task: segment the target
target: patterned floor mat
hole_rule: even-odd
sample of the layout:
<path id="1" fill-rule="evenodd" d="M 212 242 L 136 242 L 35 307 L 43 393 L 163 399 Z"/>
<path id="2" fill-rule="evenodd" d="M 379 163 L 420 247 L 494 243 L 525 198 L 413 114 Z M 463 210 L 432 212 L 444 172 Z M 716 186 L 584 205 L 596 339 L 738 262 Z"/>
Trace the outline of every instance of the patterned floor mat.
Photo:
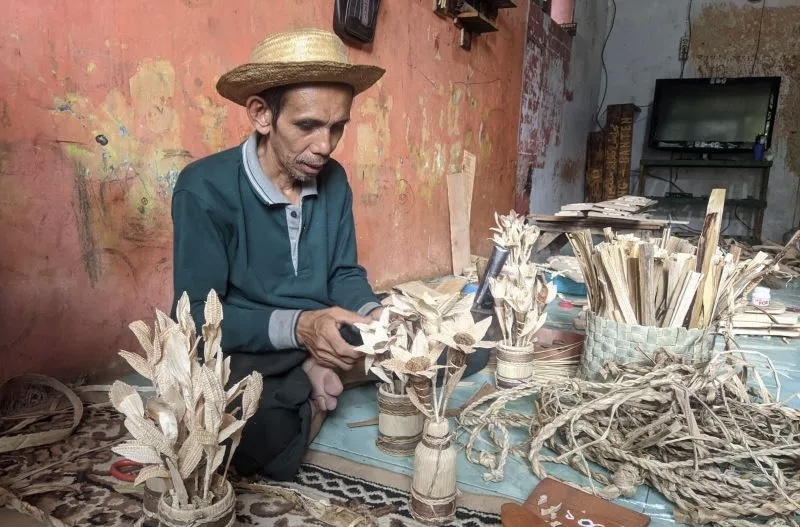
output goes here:
<path id="1" fill-rule="evenodd" d="M 110 476 L 109 469 L 118 458 L 109 447 L 127 436 L 121 416 L 111 407 L 88 407 L 83 421 L 75 433 L 63 441 L 43 447 L 27 449 L 0 455 L 0 485 L 50 517 L 67 525 L 125 527 L 133 525 L 142 515 L 142 491 Z M 412 519 L 408 510 L 408 478 L 325 454 L 310 452 L 295 481 L 285 484 L 311 498 L 346 507 L 367 519 L 370 526 L 415 527 L 422 525 Z M 239 525 L 293 527 L 305 525 L 322 525 L 304 510 L 295 508 L 293 503 L 283 498 L 267 496 L 253 491 L 237 490 L 237 519 Z M 466 496 L 457 511 L 454 526 L 475 527 L 500 524 L 497 503 L 474 496 Z"/>

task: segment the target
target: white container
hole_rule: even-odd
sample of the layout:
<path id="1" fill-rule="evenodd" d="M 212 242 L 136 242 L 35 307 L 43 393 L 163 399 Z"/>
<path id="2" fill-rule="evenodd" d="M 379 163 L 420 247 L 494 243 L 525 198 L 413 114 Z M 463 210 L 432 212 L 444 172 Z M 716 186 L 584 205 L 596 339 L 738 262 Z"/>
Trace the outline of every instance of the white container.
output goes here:
<path id="1" fill-rule="evenodd" d="M 756 287 L 753 292 L 751 297 L 752 305 L 760 307 L 766 307 L 770 305 L 771 292 L 769 288 L 765 287 Z"/>

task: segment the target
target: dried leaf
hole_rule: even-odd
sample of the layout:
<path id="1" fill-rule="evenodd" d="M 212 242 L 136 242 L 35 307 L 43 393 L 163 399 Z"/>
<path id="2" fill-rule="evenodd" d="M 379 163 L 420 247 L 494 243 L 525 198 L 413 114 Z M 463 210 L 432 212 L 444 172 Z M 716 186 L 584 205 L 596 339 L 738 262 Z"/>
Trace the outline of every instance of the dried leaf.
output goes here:
<path id="1" fill-rule="evenodd" d="M 196 469 L 202 459 L 203 449 L 195 434 L 190 434 L 181 446 L 178 455 L 178 465 L 181 478 L 185 479 Z"/>
<path id="2" fill-rule="evenodd" d="M 144 406 L 141 398 L 136 390 L 129 385 L 121 381 L 115 381 L 112 386 L 109 392 L 109 397 L 114 408 L 127 416 L 135 415 L 140 416 L 144 416 Z"/>
<path id="3" fill-rule="evenodd" d="M 124 424 L 133 437 L 145 444 L 151 446 L 161 453 L 170 457 L 175 455 L 170 443 L 165 436 L 155 424 L 144 418 L 137 415 L 127 415 Z"/>
<path id="4" fill-rule="evenodd" d="M 208 472 L 211 473 L 215 472 L 223 462 L 225 456 L 226 448 L 224 447 L 219 447 L 215 452 L 214 456 L 210 461 L 209 468 Z"/>
<path id="5" fill-rule="evenodd" d="M 162 343 L 164 356 L 162 362 L 166 372 L 184 389 L 191 387 L 191 361 L 188 355 L 189 347 L 185 336 L 176 325 L 160 335 L 160 339 Z"/>
<path id="6" fill-rule="evenodd" d="M 150 465 L 141 468 L 133 484 L 137 486 L 150 479 L 155 478 L 169 478 L 169 473 L 162 465 Z"/>
<path id="7" fill-rule="evenodd" d="M 236 421 L 224 427 L 220 432 L 217 440 L 221 443 L 235 433 L 243 428 L 246 422 L 243 420 L 236 420 Z"/>
<path id="8" fill-rule="evenodd" d="M 150 365 L 145 358 L 140 355 L 123 350 L 121 350 L 118 354 L 127 361 L 130 366 L 138 373 L 149 380 L 153 380 L 154 373 Z"/>
<path id="9" fill-rule="evenodd" d="M 253 416 L 257 410 L 260 402 L 260 398 L 263 388 L 263 378 L 261 374 L 257 372 L 252 372 L 247 378 L 247 382 L 242 397 L 242 418 L 246 420 Z"/>
<path id="10" fill-rule="evenodd" d="M 129 460 L 145 464 L 160 464 L 162 461 L 158 451 L 153 447 L 137 441 L 129 441 L 112 447 L 113 452 Z"/>
<path id="11" fill-rule="evenodd" d="M 148 362 L 152 363 L 155 362 L 153 351 L 153 344 L 149 326 L 143 321 L 139 320 L 129 324 L 129 328 L 136 337 L 140 345 L 147 355 Z"/>
<path id="12" fill-rule="evenodd" d="M 194 341 L 196 337 L 196 327 L 191 312 L 191 304 L 187 293 L 183 292 L 176 306 L 176 316 L 181 330 L 187 337 L 190 341 Z"/>

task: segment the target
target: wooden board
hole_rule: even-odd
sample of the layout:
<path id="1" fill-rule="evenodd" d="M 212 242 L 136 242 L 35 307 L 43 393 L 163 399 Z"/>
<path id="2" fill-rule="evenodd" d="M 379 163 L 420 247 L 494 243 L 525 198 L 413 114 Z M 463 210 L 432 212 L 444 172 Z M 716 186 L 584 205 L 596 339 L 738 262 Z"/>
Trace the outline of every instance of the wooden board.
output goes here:
<path id="1" fill-rule="evenodd" d="M 463 154 L 462 170 L 466 180 L 466 201 L 468 208 L 468 225 L 471 225 L 471 206 L 473 199 L 474 182 L 476 171 L 476 159 L 475 155 L 464 149 Z"/>
<path id="2" fill-rule="evenodd" d="M 698 251 L 696 263 L 696 271 L 702 273 L 703 276 L 695 298 L 691 313 L 689 328 L 705 327 L 711 319 L 716 289 L 716 285 L 713 281 L 714 256 L 718 246 L 726 193 L 726 189 L 713 189 L 709 199 L 704 225 L 698 244 Z"/>
<path id="3" fill-rule="evenodd" d="M 552 478 L 544 478 L 525 502 L 524 506 L 548 522 L 557 521 L 561 523 L 561 527 L 583 527 L 587 525 L 610 527 L 646 527 L 650 521 L 650 517 L 646 515 L 623 507 L 575 488 Z M 560 504 L 558 510 L 545 516 L 543 512 Z"/>
<path id="4" fill-rule="evenodd" d="M 447 181 L 450 225 L 452 264 L 452 271 L 454 275 L 462 275 L 465 269 L 470 266 L 469 212 L 469 204 L 467 200 L 467 182 L 463 173 L 447 174 Z"/>

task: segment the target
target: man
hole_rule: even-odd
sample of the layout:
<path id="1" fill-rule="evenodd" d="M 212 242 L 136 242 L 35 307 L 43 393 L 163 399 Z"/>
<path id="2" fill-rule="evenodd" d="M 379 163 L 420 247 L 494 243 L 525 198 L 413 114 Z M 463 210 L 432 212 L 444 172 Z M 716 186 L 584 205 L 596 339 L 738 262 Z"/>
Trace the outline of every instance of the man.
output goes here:
<path id="1" fill-rule="evenodd" d="M 231 357 L 232 383 L 255 370 L 264 375 L 264 388 L 258 412 L 247 424 L 233 463 L 241 475 L 258 473 L 273 479 L 291 479 L 298 469 L 302 455 L 322 420 L 311 418 L 334 408 L 343 385 L 334 370 L 351 371 L 360 355 L 340 335 L 340 326 L 379 317 L 381 307 L 357 261 L 351 192 L 344 169 L 331 156 L 349 120 L 353 97 L 371 86 L 385 73 L 380 67 L 349 64 L 345 46 L 334 34 L 318 30 L 297 30 L 272 35 L 254 47 L 249 62 L 221 76 L 216 89 L 223 96 L 244 107 L 254 132 L 241 146 L 193 162 L 182 171 L 175 186 L 172 205 L 174 232 L 174 304 L 184 291 L 188 293 L 197 327 L 203 325 L 203 302 L 211 288 L 217 291 L 224 307 L 222 348 Z"/>

